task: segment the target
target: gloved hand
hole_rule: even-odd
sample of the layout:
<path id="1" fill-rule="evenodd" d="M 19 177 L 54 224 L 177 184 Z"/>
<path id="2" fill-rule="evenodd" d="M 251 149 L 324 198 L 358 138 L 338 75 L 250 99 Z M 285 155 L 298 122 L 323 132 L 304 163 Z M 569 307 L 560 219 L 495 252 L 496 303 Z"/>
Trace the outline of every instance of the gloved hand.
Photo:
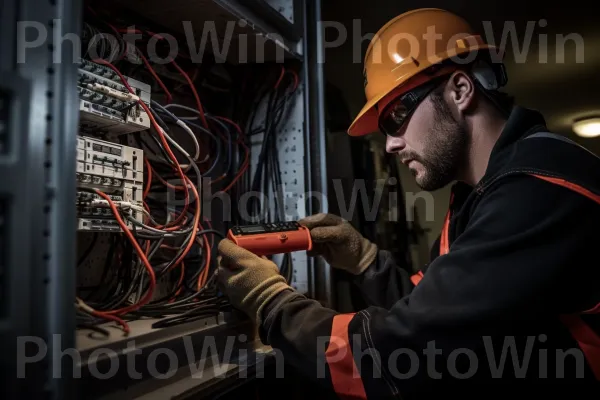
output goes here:
<path id="1" fill-rule="evenodd" d="M 378 249 L 376 245 L 365 238 L 347 221 L 336 215 L 320 213 L 303 219 L 298 222 L 302 225 L 306 226 L 310 231 L 313 243 L 313 249 L 307 253 L 311 256 L 318 255 L 323 257 L 333 268 L 341 269 L 355 275 L 360 275 L 375 259 L 377 255 Z"/>
<path id="2" fill-rule="evenodd" d="M 285 290 L 289 289 L 294 290 L 280 273 L 276 264 L 266 258 L 262 258 L 238 246 L 228 239 L 223 239 L 218 245 L 219 258 L 219 267 L 217 273 L 218 284 L 223 292 L 229 299 L 232 306 L 242 311 L 258 325 L 260 326 L 262 322 L 261 314 L 264 307 L 275 296 Z"/>

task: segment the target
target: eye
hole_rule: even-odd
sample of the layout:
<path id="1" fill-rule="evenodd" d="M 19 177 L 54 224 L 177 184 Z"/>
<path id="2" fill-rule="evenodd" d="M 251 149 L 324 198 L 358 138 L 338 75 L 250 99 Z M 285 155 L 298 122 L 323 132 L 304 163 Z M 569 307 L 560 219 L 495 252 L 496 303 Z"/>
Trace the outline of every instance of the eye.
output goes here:
<path id="1" fill-rule="evenodd" d="M 402 107 L 400 108 L 394 109 L 390 114 L 390 116 L 394 121 L 397 124 L 401 124 L 405 118 L 406 116 L 406 110 Z"/>

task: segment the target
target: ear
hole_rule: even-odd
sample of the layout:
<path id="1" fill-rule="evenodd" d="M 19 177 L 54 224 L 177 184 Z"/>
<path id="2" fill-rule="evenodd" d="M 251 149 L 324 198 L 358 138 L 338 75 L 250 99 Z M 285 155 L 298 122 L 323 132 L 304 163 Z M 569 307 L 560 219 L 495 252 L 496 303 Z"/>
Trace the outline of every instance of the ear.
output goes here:
<path id="1" fill-rule="evenodd" d="M 465 113 L 474 105 L 475 89 L 475 84 L 468 74 L 463 71 L 455 71 L 449 79 L 447 87 L 450 93 L 450 98 L 455 104 L 458 111 Z"/>

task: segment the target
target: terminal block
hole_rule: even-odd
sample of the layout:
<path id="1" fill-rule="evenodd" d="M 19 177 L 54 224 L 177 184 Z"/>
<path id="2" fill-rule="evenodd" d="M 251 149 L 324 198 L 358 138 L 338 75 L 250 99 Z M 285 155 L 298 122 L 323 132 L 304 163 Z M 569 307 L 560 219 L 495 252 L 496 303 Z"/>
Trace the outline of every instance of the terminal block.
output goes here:
<path id="1" fill-rule="evenodd" d="M 113 202 L 118 205 L 121 215 L 129 228 L 133 229 L 133 222 L 127 219 L 129 216 L 140 222 L 144 222 L 142 210 L 143 204 L 143 184 L 144 174 L 143 151 L 139 149 L 80 135 L 77 139 L 77 182 L 78 190 L 76 203 L 78 219 L 78 229 L 82 231 L 119 232 L 120 228 L 107 201 L 97 194 L 90 191 L 96 189 L 108 195 Z"/>
<path id="2" fill-rule="evenodd" d="M 81 131 L 117 135 L 126 134 L 145 130 L 150 128 L 150 119 L 138 101 L 140 100 L 149 105 L 151 101 L 151 89 L 149 85 L 129 77 L 124 78 L 135 93 L 131 93 L 118 76 L 108 67 L 85 60 L 81 60 L 78 72 L 78 91 L 79 97 L 80 127 Z"/>

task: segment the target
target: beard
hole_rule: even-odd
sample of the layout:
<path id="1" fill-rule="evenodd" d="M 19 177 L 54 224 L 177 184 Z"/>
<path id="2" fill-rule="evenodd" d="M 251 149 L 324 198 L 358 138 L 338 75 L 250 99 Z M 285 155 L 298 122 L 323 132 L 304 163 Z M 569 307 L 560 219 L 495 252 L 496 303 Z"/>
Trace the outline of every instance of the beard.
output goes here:
<path id="1" fill-rule="evenodd" d="M 465 128 L 453 116 L 448 106 L 443 99 L 432 99 L 436 109 L 435 124 L 435 131 L 430 134 L 425 142 L 425 154 L 410 154 L 410 158 L 420 163 L 425 171 L 419 176 L 413 171 L 418 185 L 424 190 L 433 191 L 444 187 L 456 179 L 466 160 L 469 143 L 469 137 Z"/>

